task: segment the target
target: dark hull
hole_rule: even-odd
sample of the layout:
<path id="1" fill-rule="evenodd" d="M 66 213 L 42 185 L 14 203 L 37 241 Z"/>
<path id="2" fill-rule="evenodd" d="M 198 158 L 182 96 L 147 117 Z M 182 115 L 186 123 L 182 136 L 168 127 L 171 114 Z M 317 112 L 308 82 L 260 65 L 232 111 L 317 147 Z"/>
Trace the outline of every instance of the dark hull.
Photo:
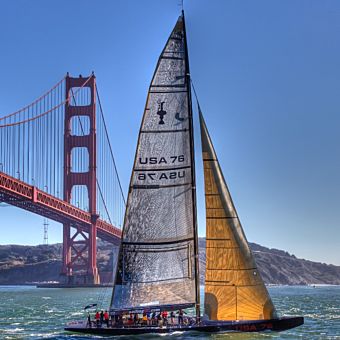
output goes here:
<path id="1" fill-rule="evenodd" d="M 71 326 L 65 328 L 66 331 L 99 335 L 108 335 L 112 336 L 117 335 L 138 335 L 150 333 L 171 333 L 177 331 L 186 332 L 190 331 L 190 332 L 194 331 L 211 333 L 220 332 L 250 332 L 273 331 L 284 331 L 301 325 L 305 322 L 303 317 L 284 317 L 275 319 L 267 320 L 241 321 L 207 321 L 198 325 L 186 326 L 180 327 L 176 326 L 172 327 L 142 327 L 108 328 L 105 327 L 99 328 L 71 327 Z"/>

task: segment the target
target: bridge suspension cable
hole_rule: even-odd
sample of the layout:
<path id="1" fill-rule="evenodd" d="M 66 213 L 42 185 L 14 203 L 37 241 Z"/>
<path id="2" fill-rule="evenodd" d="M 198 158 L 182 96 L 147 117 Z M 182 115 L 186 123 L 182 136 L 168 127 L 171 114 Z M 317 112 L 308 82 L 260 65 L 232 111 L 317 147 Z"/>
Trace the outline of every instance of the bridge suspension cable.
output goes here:
<path id="1" fill-rule="evenodd" d="M 63 142 L 63 128 L 64 108 L 61 103 L 65 101 L 65 77 L 63 79 L 32 103 L 17 111 L 1 118 L 0 133 L 0 171 L 5 173 L 22 181 L 35 186 L 61 199 L 62 197 Z"/>
<path id="2" fill-rule="evenodd" d="M 97 107 L 97 136 L 100 136 L 97 140 L 97 156 L 98 160 L 97 165 L 97 177 L 96 179 L 98 195 L 100 199 L 97 202 L 97 209 L 101 214 L 101 218 L 108 221 L 111 224 L 122 227 L 126 203 L 117 168 L 113 153 L 113 151 L 109 137 L 99 94 L 98 88 L 96 86 L 96 94 L 99 107 Z M 77 123 L 73 127 L 73 133 L 85 136 L 89 128 L 88 121 L 80 116 L 77 116 Z M 81 105 L 89 101 L 88 95 L 78 96 L 71 90 L 71 102 L 75 105 Z M 76 197 L 81 195 L 76 191 Z"/>
<path id="3" fill-rule="evenodd" d="M 126 202 L 125 198 L 121 184 L 118 174 L 118 172 L 114 156 L 113 151 L 109 137 L 106 124 L 102 107 L 98 91 L 98 88 L 96 88 L 97 95 L 99 104 L 101 117 L 102 119 L 105 132 L 105 136 L 107 140 L 110 152 L 111 158 L 115 171 L 116 175 L 117 173 L 117 178 L 120 192 L 125 206 L 126 206 Z"/>
<path id="4" fill-rule="evenodd" d="M 55 85 L 49 90 L 45 93 L 39 97 L 34 101 L 30 104 L 14 112 L 3 117 L 0 117 L 0 121 L 15 115 L 19 114 L 24 111 L 32 107 L 37 103 L 42 100 L 43 100 L 43 98 L 47 96 L 54 90 L 63 82 L 64 82 L 66 77 L 64 77 Z"/>
<path id="5" fill-rule="evenodd" d="M 64 135 L 64 129 L 65 105 L 68 103 L 76 108 L 76 105 L 87 105 L 90 100 L 86 85 L 92 75 L 80 87 L 74 88 L 66 96 L 66 76 L 48 91 L 33 102 L 19 110 L 0 118 L 0 171 L 38 188 L 58 198 L 63 199 Z M 98 105 L 96 106 L 97 128 L 97 191 L 99 199 L 97 201 L 97 210 L 100 218 L 108 222 L 112 225 L 122 226 L 125 208 L 125 200 L 105 122 L 102 105 L 97 90 L 96 94 Z M 85 148 L 73 147 L 71 158 L 71 170 L 78 176 L 87 171 L 89 166 L 88 152 Z M 89 210 L 88 194 L 86 187 L 79 185 L 72 188 L 71 204 L 85 211 Z M 76 116 L 71 121 L 71 134 L 86 136 L 91 128 L 89 121 L 86 116 Z"/>
<path id="6" fill-rule="evenodd" d="M 47 110 L 32 117 L 27 118 L 23 120 L 9 123 L 0 125 L 0 128 L 4 128 L 12 126 L 14 126 L 27 123 L 34 120 L 38 119 L 48 114 L 49 113 L 54 111 L 65 104 L 70 101 L 71 97 L 71 95 L 69 95 L 66 99 L 55 106 Z M 0 120 L 5 120 L 8 118 L 21 113 L 28 109 L 39 102 L 39 99 L 32 104 L 20 110 L 13 113 L 2 118 L 0 118 Z M 80 87 L 74 92 L 73 96 L 74 96 L 82 89 L 80 88 L 84 88 L 89 81 L 91 77 L 89 77 L 89 79 Z M 56 86 L 46 94 L 46 96 L 40 97 L 41 99 L 42 100 L 51 93 L 56 87 Z"/>

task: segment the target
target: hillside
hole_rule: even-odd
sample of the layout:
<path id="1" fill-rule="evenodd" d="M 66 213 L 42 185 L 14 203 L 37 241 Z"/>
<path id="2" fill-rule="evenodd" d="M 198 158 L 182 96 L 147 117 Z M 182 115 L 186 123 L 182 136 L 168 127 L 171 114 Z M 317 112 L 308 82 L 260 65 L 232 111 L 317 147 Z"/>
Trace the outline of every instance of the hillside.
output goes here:
<path id="1" fill-rule="evenodd" d="M 61 266 L 61 260 L 62 248 L 60 244 L 52 245 L 27 246 L 11 245 L 6 245 L 0 246 L 0 284 L 22 284 L 34 282 L 59 281 L 59 274 Z M 281 250 L 271 249 L 252 243 L 251 247 L 260 271 L 265 282 L 269 284 L 286 284 L 291 285 L 302 284 L 340 284 L 340 266 L 329 265 L 296 258 L 295 256 Z M 110 244 L 103 242 L 99 242 L 98 261 L 99 270 L 101 274 L 102 281 L 107 282 L 112 278 L 113 258 L 112 253 L 117 251 Z M 199 239 L 200 257 L 200 263 L 201 281 L 204 277 L 205 263 L 205 238 Z"/>
<path id="2" fill-rule="evenodd" d="M 322 263 L 299 259 L 285 251 L 267 248 L 254 243 L 249 243 L 257 264 L 265 283 L 270 284 L 300 285 L 313 284 L 340 284 L 340 266 L 329 265 Z M 201 238 L 199 241 L 200 255 L 200 267 L 203 273 L 205 266 L 205 239 Z M 202 272 L 201 276 L 201 280 L 203 279 L 204 275 Z"/>

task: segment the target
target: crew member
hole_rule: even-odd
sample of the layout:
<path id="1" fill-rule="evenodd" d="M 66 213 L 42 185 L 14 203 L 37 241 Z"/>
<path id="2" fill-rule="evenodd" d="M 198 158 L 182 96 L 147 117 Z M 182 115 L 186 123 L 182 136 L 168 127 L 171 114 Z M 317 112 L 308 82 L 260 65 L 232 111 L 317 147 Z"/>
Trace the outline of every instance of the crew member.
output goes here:
<path id="1" fill-rule="evenodd" d="M 108 329 L 109 327 L 109 312 L 108 314 L 107 310 L 105 310 L 104 315 L 104 319 L 107 326 Z"/>
<path id="2" fill-rule="evenodd" d="M 87 325 L 86 326 L 90 328 L 92 327 L 91 322 L 91 316 L 89 312 L 88 311 L 87 321 Z"/>
<path id="3" fill-rule="evenodd" d="M 100 323 L 100 315 L 99 311 L 96 311 L 95 318 L 97 327 L 99 327 Z"/>
<path id="4" fill-rule="evenodd" d="M 175 315 L 174 311 L 171 311 L 170 316 L 170 321 L 172 325 L 174 325 Z"/>
<path id="5" fill-rule="evenodd" d="M 180 326 L 183 325 L 183 318 L 184 314 L 187 314 L 181 309 L 179 309 L 178 313 L 177 311 L 178 317 L 178 323 Z"/>

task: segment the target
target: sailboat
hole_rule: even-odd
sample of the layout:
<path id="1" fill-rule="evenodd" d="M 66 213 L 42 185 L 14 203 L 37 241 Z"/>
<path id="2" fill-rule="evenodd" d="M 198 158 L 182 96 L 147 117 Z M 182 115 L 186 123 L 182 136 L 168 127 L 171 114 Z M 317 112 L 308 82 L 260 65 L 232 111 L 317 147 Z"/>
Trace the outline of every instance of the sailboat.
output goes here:
<path id="1" fill-rule="evenodd" d="M 90 327 L 83 322 L 67 324 L 66 330 L 85 333 L 115 335 L 126 335 L 150 333 L 169 333 L 177 330 L 184 331 L 218 332 L 223 331 L 262 331 L 266 330 L 281 331 L 304 324 L 303 317 L 278 317 L 273 304 L 251 252 L 227 186 L 200 107 L 199 114 L 204 172 L 206 215 L 206 262 L 204 308 L 200 306 L 200 296 L 196 194 L 194 139 L 191 83 L 184 16 L 182 12 L 159 58 L 149 89 L 139 134 L 137 148 L 130 183 L 124 223 L 110 310 L 112 322 L 108 327 Z M 182 314 L 190 308 L 195 311 L 193 317 L 183 317 L 177 322 L 170 322 L 166 325 L 123 322 L 125 316 L 159 314 L 165 311 Z"/>

